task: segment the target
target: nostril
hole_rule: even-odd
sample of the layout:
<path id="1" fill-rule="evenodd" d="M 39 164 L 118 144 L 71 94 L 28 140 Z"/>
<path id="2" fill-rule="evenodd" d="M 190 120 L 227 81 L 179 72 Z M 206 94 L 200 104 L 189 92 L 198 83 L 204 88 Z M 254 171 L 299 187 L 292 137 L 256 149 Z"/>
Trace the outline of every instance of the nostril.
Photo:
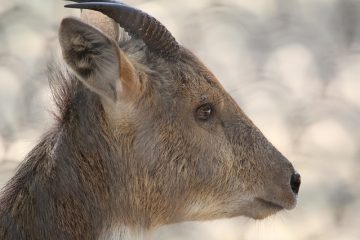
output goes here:
<path id="1" fill-rule="evenodd" d="M 296 194 L 298 194 L 301 182 L 301 177 L 299 173 L 296 172 L 292 174 L 290 182 L 291 187 L 292 191 Z"/>

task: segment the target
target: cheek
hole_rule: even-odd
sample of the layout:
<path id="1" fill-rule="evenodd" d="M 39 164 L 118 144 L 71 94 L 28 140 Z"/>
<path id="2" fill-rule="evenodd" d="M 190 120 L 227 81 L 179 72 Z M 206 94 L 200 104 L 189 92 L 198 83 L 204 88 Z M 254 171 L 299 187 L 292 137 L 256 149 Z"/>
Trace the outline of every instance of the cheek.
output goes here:
<path id="1" fill-rule="evenodd" d="M 204 186 L 205 187 L 211 186 L 213 188 L 219 188 L 232 189 L 234 184 L 237 182 L 236 172 L 234 166 L 236 160 L 231 146 L 226 140 L 224 136 L 220 133 L 216 135 L 215 133 L 202 132 L 202 135 L 196 135 L 201 137 L 199 139 L 193 137 L 192 142 L 194 142 L 193 146 L 197 145 L 197 148 L 192 150 L 193 154 L 192 158 L 194 163 L 195 169 L 196 170 L 195 175 Z"/>
<path id="2" fill-rule="evenodd" d="M 213 131 L 208 133 L 208 136 L 203 136 L 206 140 L 204 148 L 207 149 L 208 153 L 211 157 L 216 163 L 213 167 L 219 168 L 219 174 L 230 174 L 231 170 L 234 166 L 235 160 L 235 156 L 233 147 L 227 139 L 225 135 L 220 128 L 218 128 Z"/>

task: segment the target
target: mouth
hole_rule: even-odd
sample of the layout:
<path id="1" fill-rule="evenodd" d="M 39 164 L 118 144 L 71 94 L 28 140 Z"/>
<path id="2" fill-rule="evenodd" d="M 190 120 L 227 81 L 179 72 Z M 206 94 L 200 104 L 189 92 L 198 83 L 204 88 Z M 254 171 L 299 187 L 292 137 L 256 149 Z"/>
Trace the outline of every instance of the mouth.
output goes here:
<path id="1" fill-rule="evenodd" d="M 279 211 L 284 209 L 284 207 L 280 205 L 270 201 L 265 200 L 260 198 L 256 198 L 257 201 L 264 207 L 270 209 L 278 210 Z"/>
<path id="2" fill-rule="evenodd" d="M 271 201 L 266 200 L 261 198 L 255 198 L 255 199 L 254 203 L 256 207 L 254 208 L 257 210 L 251 212 L 248 216 L 254 219 L 260 220 L 270 216 L 280 211 L 285 209 L 284 207 L 278 204 Z"/>

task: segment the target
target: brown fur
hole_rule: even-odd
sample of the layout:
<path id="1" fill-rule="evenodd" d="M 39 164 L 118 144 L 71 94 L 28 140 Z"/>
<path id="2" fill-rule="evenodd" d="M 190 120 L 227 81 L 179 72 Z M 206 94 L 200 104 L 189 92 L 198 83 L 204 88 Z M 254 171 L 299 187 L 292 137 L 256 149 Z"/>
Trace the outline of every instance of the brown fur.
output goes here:
<path id="1" fill-rule="evenodd" d="M 203 220 L 238 216 L 242 215 L 259 219 L 266 217 L 284 208 L 290 209 L 296 205 L 296 196 L 290 188 L 290 177 L 294 171 L 292 164 L 271 145 L 220 84 L 213 74 L 189 51 L 181 47 L 178 62 L 169 62 L 148 51 L 142 40 L 125 40 L 117 42 L 92 27 L 74 19 L 65 19 L 61 26 L 60 37 L 64 59 L 70 71 L 57 66 L 50 69 L 50 77 L 59 111 L 57 124 L 29 154 L 20 168 L 4 189 L 0 199 L 0 239 L 98 239 L 106 232 L 117 226 L 137 227 L 151 229 L 161 225 L 190 220 Z M 214 112 L 207 122 L 197 119 L 197 108 L 209 102 Z"/>

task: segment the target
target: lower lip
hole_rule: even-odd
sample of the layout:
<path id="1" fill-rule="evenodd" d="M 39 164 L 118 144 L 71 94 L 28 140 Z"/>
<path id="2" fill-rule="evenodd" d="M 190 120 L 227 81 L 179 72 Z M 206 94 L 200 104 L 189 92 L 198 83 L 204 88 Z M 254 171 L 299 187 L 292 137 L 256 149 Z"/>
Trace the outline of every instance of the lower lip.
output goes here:
<path id="1" fill-rule="evenodd" d="M 283 207 L 279 205 L 272 202 L 268 201 L 258 198 L 257 199 L 258 201 L 266 206 L 266 207 L 275 209 L 282 210 L 283 208 Z"/>

